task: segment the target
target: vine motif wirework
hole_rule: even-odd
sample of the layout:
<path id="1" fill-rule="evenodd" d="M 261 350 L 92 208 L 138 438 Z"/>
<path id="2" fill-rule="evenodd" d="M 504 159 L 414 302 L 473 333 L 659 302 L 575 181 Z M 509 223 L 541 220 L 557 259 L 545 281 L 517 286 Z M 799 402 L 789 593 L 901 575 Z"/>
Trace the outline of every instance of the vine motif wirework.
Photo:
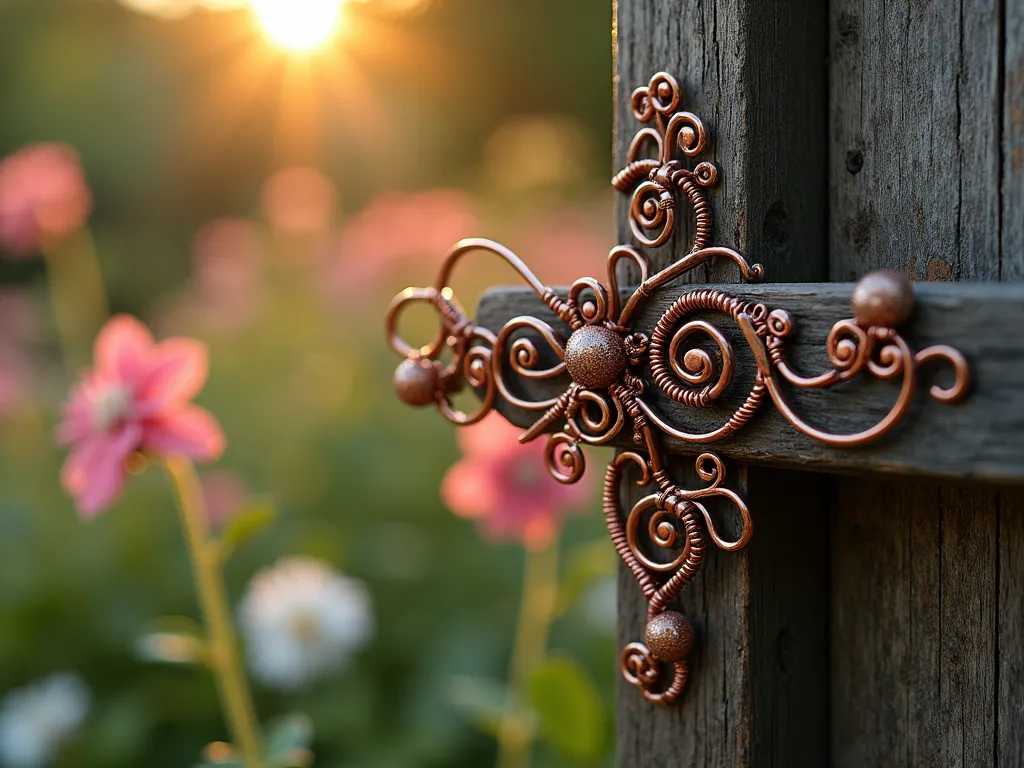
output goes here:
<path id="1" fill-rule="evenodd" d="M 648 606 L 645 639 L 628 645 L 619 659 L 622 673 L 650 702 L 673 703 L 686 686 L 695 631 L 686 616 L 670 608 L 671 601 L 699 571 L 707 539 L 727 552 L 743 548 L 752 537 L 753 523 L 745 500 L 725 485 L 726 471 L 719 455 L 705 451 L 696 460 L 696 475 L 705 485 L 690 490 L 669 476 L 658 434 L 696 445 L 715 443 L 743 427 L 768 398 L 796 430 L 831 446 L 858 446 L 886 434 L 902 419 L 911 403 L 921 365 L 938 360 L 952 366 L 955 381 L 947 387 L 931 386 L 931 397 L 948 404 L 965 397 L 970 379 L 967 362 L 959 351 L 941 344 L 914 352 L 896 330 L 913 312 L 913 289 L 903 277 L 887 272 L 870 273 L 856 285 L 851 302 L 854 317 L 835 322 L 825 342 L 829 368 L 819 375 L 801 376 L 786 359 L 786 341 L 796 333 L 796 323 L 786 311 L 744 301 L 718 289 L 684 288 L 648 336 L 633 325 L 635 315 L 652 293 L 710 259 L 734 263 L 743 281 L 760 281 L 765 271 L 730 248 L 710 246 L 711 214 L 705 190 L 717 181 L 717 168 L 706 160 L 687 170 L 682 160 L 699 156 L 707 146 L 706 128 L 696 115 L 679 109 L 682 92 L 673 76 L 662 72 L 632 94 L 633 115 L 642 123 L 629 148 L 626 165 L 611 181 L 618 190 L 632 194 L 628 218 L 635 239 L 647 248 L 664 244 L 675 231 L 677 203 L 684 199 L 695 215 L 692 251 L 653 275 L 647 257 L 631 245 L 617 245 L 608 255 L 606 283 L 587 276 L 573 283 L 565 297 L 541 282 L 517 255 L 498 243 L 482 239 L 460 240 L 447 255 L 433 286 L 403 290 L 392 302 L 386 321 L 389 343 L 403 359 L 395 373 L 395 387 L 402 400 L 414 406 L 434 405 L 456 425 L 474 424 L 491 411 L 499 394 L 513 406 L 537 413 L 536 421 L 518 438 L 525 443 L 549 433 L 545 455 L 549 472 L 561 483 L 575 483 L 587 468 L 581 445 L 609 443 L 629 424 L 636 449 L 619 453 L 606 470 L 603 507 L 615 551 L 635 575 Z M 461 308 L 448 285 L 455 265 L 472 251 L 487 251 L 507 262 L 571 332 L 566 338 L 546 321 L 530 316 L 515 317 L 496 332 L 476 325 Z M 828 388 L 862 374 L 902 382 L 896 400 L 885 416 L 869 428 L 852 434 L 835 434 L 809 424 L 789 404 L 784 387 Z M 753 384 L 739 407 L 717 429 L 691 433 L 674 426 L 644 398 L 650 386 L 688 408 L 710 408 L 732 385 L 736 358 L 731 343 L 716 325 L 692 315 L 721 314 L 737 325 L 757 365 Z M 426 347 L 411 346 L 397 332 L 398 317 L 411 302 L 432 305 L 440 317 L 440 330 Z M 525 400 L 510 387 L 507 370 L 523 380 L 565 378 L 566 387 L 556 398 Z M 731 505 L 738 515 L 739 535 L 729 539 L 719 532 L 706 504 L 714 498 Z M 628 466 L 638 469 L 637 485 L 656 488 L 624 513 L 618 500 Z M 639 269 L 640 283 L 622 303 L 616 272 L 623 259 Z M 470 413 L 457 410 L 451 396 L 468 385 L 480 394 L 481 403 Z M 660 559 L 645 552 L 643 518 L 649 543 L 672 554 Z M 549 348 L 556 362 L 543 366 L 538 341 Z M 692 342 L 701 337 L 711 353 Z"/>

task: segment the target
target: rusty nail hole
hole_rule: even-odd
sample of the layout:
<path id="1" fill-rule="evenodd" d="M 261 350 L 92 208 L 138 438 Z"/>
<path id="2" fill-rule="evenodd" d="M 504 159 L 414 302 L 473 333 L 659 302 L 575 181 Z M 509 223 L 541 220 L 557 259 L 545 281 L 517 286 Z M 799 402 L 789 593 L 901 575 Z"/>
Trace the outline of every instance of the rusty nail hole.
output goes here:
<path id="1" fill-rule="evenodd" d="M 864 161 L 862 152 L 859 149 L 846 152 L 846 168 L 850 174 L 856 174 L 860 172 L 863 166 Z"/>

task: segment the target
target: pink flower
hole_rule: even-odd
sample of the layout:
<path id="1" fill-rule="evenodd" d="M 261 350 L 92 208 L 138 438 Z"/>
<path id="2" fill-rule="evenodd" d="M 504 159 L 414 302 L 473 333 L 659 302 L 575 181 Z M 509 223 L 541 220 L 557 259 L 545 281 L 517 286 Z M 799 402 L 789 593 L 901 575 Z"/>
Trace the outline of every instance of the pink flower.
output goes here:
<path id="1" fill-rule="evenodd" d="M 464 193 L 454 189 L 434 188 L 415 193 L 390 192 L 377 196 L 342 230 L 335 258 L 329 263 L 326 283 L 335 295 L 348 299 L 365 295 L 366 288 L 388 273 L 411 262 L 431 270 L 458 240 L 479 233 L 480 224 L 471 199 Z"/>
<path id="2" fill-rule="evenodd" d="M 539 277 L 549 285 L 569 285 L 579 278 L 588 275 L 603 278 L 606 257 L 616 242 L 614 229 L 613 200 L 601 198 L 590 206 L 563 206 L 516 223 L 516 228 L 504 241 L 531 264 L 535 264 Z"/>
<path id="3" fill-rule="evenodd" d="M 226 470 L 217 470 L 203 473 L 200 480 L 208 521 L 212 527 L 220 527 L 230 519 L 242 506 L 248 495 L 248 491 L 244 483 L 238 475 Z"/>
<path id="4" fill-rule="evenodd" d="M 15 256 L 26 257 L 52 242 L 63 238 L 80 228 L 84 223 L 91 209 L 91 195 L 74 149 L 64 144 L 32 144 L 0 161 L 0 247 Z"/>
<path id="5" fill-rule="evenodd" d="M 553 479 L 547 472 L 544 456 L 544 439 L 539 439 L 525 445 L 520 444 L 517 439 L 521 431 L 494 413 L 477 424 L 460 430 L 457 438 L 464 456 L 448 470 L 441 487 L 442 498 L 455 514 L 476 520 L 486 536 L 493 539 L 517 539 L 530 549 L 541 548 L 551 542 L 558 532 L 562 518 L 570 509 L 583 503 L 589 495 L 589 488 L 583 483 L 565 485 Z"/>
<path id="6" fill-rule="evenodd" d="M 203 386 L 207 376 L 207 349 L 200 341 L 184 338 L 172 338 L 156 344 L 147 328 L 131 316 L 117 315 L 108 321 L 95 341 L 94 366 L 73 390 L 57 432 L 58 443 L 73 446 L 61 474 L 62 486 L 74 497 L 81 516 L 94 518 L 120 495 L 127 478 L 126 460 L 137 450 L 160 456 L 181 455 L 202 461 L 219 458 L 226 444 L 218 422 L 205 410 L 189 402 Z"/>

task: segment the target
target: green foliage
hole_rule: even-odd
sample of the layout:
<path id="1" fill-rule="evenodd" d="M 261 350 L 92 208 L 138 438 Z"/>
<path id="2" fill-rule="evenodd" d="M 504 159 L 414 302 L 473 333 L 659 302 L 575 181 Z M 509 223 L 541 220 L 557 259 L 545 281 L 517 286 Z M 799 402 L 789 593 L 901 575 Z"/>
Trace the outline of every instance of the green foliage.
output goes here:
<path id="1" fill-rule="evenodd" d="M 336 255 L 336 229 L 312 243 L 276 237 L 260 214 L 260 185 L 269 173 L 294 160 L 280 144 L 283 62 L 255 57 L 258 78 L 247 80 L 239 14 L 200 13 L 168 23 L 128 12 L 112 0 L 0 0 L 0 90 L 4 95 L 0 157 L 31 141 L 67 140 L 79 150 L 93 195 L 92 227 L 112 308 L 137 314 L 161 337 L 187 332 L 210 348 L 210 379 L 197 401 L 217 416 L 229 440 L 220 468 L 239 475 L 254 498 L 220 530 L 229 596 L 235 607 L 254 573 L 286 554 L 316 555 L 369 585 L 377 627 L 373 643 L 337 673 L 303 690 L 283 692 L 254 687 L 260 714 L 304 711 L 316 726 L 315 739 L 300 717 L 286 717 L 266 731 L 282 768 L 315 753 L 317 768 L 479 768 L 495 761 L 494 726 L 507 707 L 505 679 L 521 583 L 521 549 L 483 541 L 473 524 L 446 511 L 437 491 L 445 471 L 458 455 L 452 427 L 432 409 L 411 410 L 394 398 L 390 380 L 397 360 L 384 343 L 381 320 L 390 297 L 405 285 L 430 282 L 438 253 L 382 265 L 369 253 L 352 257 L 378 278 L 359 277 L 346 297 L 326 294 L 324 261 Z M 52 445 L 61 400 L 78 372 L 64 369 L 49 311 L 45 266 L 39 261 L 13 261 L 0 256 L 0 288 L 21 287 L 36 296 L 42 318 L 25 351 L 33 366 L 32 404 L 0 417 L 0 695 L 57 670 L 75 670 L 93 692 L 88 720 L 57 763 L 64 768 L 180 768 L 196 764 L 201 746 L 228 739 L 205 654 L 186 551 L 165 479 L 152 470 L 131 479 L 123 498 L 96 520 L 80 521 L 58 484 L 65 451 Z M 567 204 L 604 214 L 611 82 L 593 73 L 610 71 L 610 1 L 444 0 L 427 14 L 391 24 L 402 45 L 382 46 L 374 38 L 352 41 L 351 70 L 331 79 L 311 134 L 324 140 L 304 161 L 315 163 L 339 185 L 339 228 L 375 194 L 453 184 L 476 194 L 484 231 L 521 248 L 522 225 Z M 579 714 L 569 743 L 551 735 L 557 756 L 538 748 L 534 768 L 610 755 L 610 741 L 601 729 L 613 695 L 612 640 L 607 630 L 581 621 L 580 598 L 606 569 L 607 541 L 600 517 L 594 509 L 569 524 L 564 540 L 569 559 L 552 643 L 591 675 L 540 670 L 523 727 L 548 734 L 562 705 Z M 572 160 L 579 175 L 533 195 L 495 189 L 482 166 L 487 137 L 507 116 L 566 113 L 588 131 L 591 154 Z M 251 322 L 229 329 L 205 321 L 194 305 L 172 313 L 197 276 L 190 245 L 203 224 L 223 216 L 246 217 L 259 235 L 257 308 Z M 509 281 L 508 270 L 479 261 L 457 287 L 469 308 L 485 285 Z M 575 256 L 599 270 L 611 239 L 595 253 Z"/>
<path id="2" fill-rule="evenodd" d="M 446 698 L 449 703 L 460 711 L 485 733 L 496 736 L 503 719 L 511 715 L 523 724 L 524 730 L 532 733 L 532 712 L 518 710 L 511 704 L 505 684 L 501 681 L 458 675 L 449 679 L 446 691 Z"/>
<path id="3" fill-rule="evenodd" d="M 593 683 L 578 663 L 567 657 L 552 657 L 534 670 L 530 678 L 530 701 L 539 718 L 542 735 L 553 743 L 564 756 L 570 759 L 591 764 L 597 760 L 606 744 L 605 724 L 606 720 L 600 695 Z"/>
<path id="4" fill-rule="evenodd" d="M 271 527 L 277 518 L 277 509 L 268 499 L 252 499 L 232 516 L 224 526 L 219 538 L 220 554 L 225 561 L 237 550 L 246 545 L 251 540 Z"/>
<path id="5" fill-rule="evenodd" d="M 598 578 L 615 575 L 617 567 L 617 558 L 607 539 L 599 539 L 578 545 L 570 551 L 560 587 L 558 603 L 558 614 L 564 613 L 577 603 L 586 590 L 593 585 Z"/>

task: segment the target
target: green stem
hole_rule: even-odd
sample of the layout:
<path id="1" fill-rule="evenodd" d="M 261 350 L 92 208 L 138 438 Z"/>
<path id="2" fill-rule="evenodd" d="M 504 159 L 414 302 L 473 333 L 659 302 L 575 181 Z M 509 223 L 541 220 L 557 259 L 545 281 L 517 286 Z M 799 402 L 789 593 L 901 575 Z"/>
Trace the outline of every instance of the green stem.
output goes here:
<path id="1" fill-rule="evenodd" d="M 550 627 L 556 611 L 558 590 L 558 542 L 557 538 L 541 549 L 526 549 L 521 605 L 509 671 L 509 710 L 499 725 L 498 736 L 499 746 L 497 768 L 529 768 L 532 742 L 529 725 L 523 721 L 522 713 L 528 676 L 545 658 Z"/>
<path id="2" fill-rule="evenodd" d="M 66 364 L 72 372 L 89 364 L 91 343 L 101 326 L 109 316 L 109 306 L 94 245 L 88 230 L 83 229 L 58 242 L 45 246 L 43 252 L 48 268 L 52 309 Z"/>
<path id="3" fill-rule="evenodd" d="M 216 543 L 209 535 L 207 514 L 195 468 L 189 459 L 175 457 L 165 459 L 164 466 L 177 498 L 183 530 L 189 550 L 198 597 L 207 631 L 211 664 L 217 683 L 229 730 L 246 768 L 262 768 L 261 737 L 253 703 L 238 651 L 238 644 L 231 617 L 221 567 L 220 553 Z"/>

